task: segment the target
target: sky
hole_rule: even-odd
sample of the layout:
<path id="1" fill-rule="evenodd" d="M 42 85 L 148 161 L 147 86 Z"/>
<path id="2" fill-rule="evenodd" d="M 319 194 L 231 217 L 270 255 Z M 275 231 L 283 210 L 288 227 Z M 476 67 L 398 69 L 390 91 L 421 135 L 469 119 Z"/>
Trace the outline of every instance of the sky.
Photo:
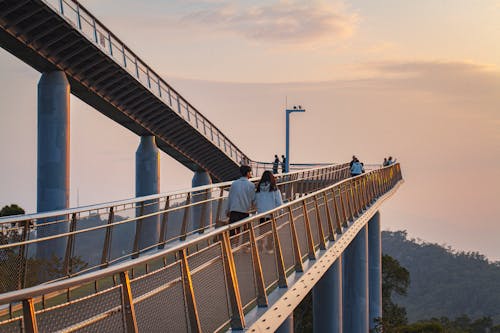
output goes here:
<path id="1" fill-rule="evenodd" d="M 500 218 L 496 212 L 500 192 L 500 0 L 344 1 L 183 1 L 81 0 L 83 4 L 123 41 L 254 160 L 272 161 L 274 154 L 284 153 L 285 107 L 301 104 L 307 112 L 291 115 L 291 162 L 346 162 L 355 153 L 364 163 L 380 163 L 385 156 L 391 155 L 401 162 L 405 183 L 381 208 L 382 228 L 390 230 L 407 230 L 410 237 L 446 245 L 461 251 L 478 251 L 492 260 L 500 260 Z M 76 206 L 129 198 L 134 196 L 134 160 L 139 138 L 73 96 L 71 102 L 70 205 Z M 0 51 L 0 206 L 16 202 L 30 212 L 36 210 L 36 90 L 40 74 L 5 51 Z M 190 188 L 192 173 L 162 152 L 161 157 L 161 192 Z"/>

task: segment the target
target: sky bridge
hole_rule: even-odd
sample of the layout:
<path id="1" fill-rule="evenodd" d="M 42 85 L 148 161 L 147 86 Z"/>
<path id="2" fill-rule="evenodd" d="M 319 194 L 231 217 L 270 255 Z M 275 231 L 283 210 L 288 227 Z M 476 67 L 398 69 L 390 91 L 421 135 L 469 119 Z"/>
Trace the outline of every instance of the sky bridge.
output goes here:
<path id="1" fill-rule="evenodd" d="M 0 0 L 0 45 L 15 56 L 42 73 L 38 88 L 38 109 L 37 214 L 0 218 L 2 241 L 0 245 L 0 332 L 78 332 L 82 331 L 137 332 L 212 332 L 216 331 L 293 332 L 293 310 L 309 291 L 313 290 L 314 328 L 317 332 L 367 332 L 381 315 L 380 218 L 377 208 L 394 193 L 403 182 L 399 163 L 385 167 L 375 166 L 357 177 L 351 177 L 349 163 L 290 165 L 291 172 L 277 174 L 278 188 L 286 204 L 269 212 L 271 219 L 260 224 L 261 213 L 228 226 L 225 213 L 230 182 L 238 177 L 240 164 L 250 165 L 256 176 L 272 166 L 251 159 L 83 6 L 75 0 Z M 71 93 L 141 138 L 136 154 L 136 198 L 69 209 L 69 97 Z M 185 191 L 159 193 L 159 150 L 163 151 L 194 172 L 192 187 Z"/>

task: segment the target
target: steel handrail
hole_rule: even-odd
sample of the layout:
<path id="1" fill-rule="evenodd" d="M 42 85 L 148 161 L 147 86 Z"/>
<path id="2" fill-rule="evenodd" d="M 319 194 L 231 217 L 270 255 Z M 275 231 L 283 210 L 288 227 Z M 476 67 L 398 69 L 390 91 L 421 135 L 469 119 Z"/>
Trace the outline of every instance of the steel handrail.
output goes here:
<path id="1" fill-rule="evenodd" d="M 237 222 L 216 229 L 210 232 L 200 235 L 193 239 L 184 241 L 178 244 L 168 245 L 163 250 L 126 262 L 121 263 L 93 272 L 81 276 L 73 277 L 68 279 L 9 292 L 0 294 L 0 304 L 20 301 L 63 289 L 67 289 L 76 286 L 81 285 L 87 282 L 98 280 L 133 268 L 142 264 L 159 259 L 170 253 L 174 253 L 183 249 L 187 249 L 200 242 L 213 239 L 214 237 L 249 224 L 249 223 L 267 215 L 276 213 L 282 210 L 315 197 L 322 193 L 352 182 L 356 179 L 360 179 L 368 175 L 375 173 L 380 170 L 395 168 L 399 169 L 399 162 L 352 178 L 346 179 L 318 191 L 306 195 L 296 200 L 286 203 L 279 207 L 269 211 L 249 217 Z"/>
<path id="2" fill-rule="evenodd" d="M 0 217 L 0 226 L 4 224 L 11 223 L 22 222 L 27 220 L 46 219 L 57 216 L 68 215 L 100 210 L 112 207 L 127 205 L 163 198 L 168 196 L 172 197 L 189 193 L 214 189 L 226 188 L 230 186 L 233 181 L 225 182 L 201 186 L 188 189 L 184 189 L 145 196 L 102 203 L 53 211 L 37 213 Z M 319 167 L 303 170 L 296 171 L 284 174 L 277 174 L 276 178 L 291 178 L 295 175 L 307 171 L 314 171 L 328 168 L 320 165 Z M 257 177 L 253 177 L 249 181 L 256 182 L 261 178 Z M 338 166 L 339 164 L 330 163 L 329 166 Z"/>

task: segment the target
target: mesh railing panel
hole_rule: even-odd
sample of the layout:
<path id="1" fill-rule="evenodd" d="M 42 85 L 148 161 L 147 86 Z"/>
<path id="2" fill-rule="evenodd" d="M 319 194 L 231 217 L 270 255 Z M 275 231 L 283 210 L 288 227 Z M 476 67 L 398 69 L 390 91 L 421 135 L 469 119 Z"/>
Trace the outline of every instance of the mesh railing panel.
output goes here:
<path id="1" fill-rule="evenodd" d="M 329 223 L 325 202 L 324 197 L 320 197 L 322 198 L 318 198 L 318 205 L 320 218 L 325 240 L 328 239 L 329 231 Z"/>
<path id="2" fill-rule="evenodd" d="M 287 270 L 294 267 L 295 262 L 294 257 L 294 252 L 290 224 L 286 223 L 278 227 L 278 235 L 280 242 L 285 269 Z"/>
<path id="3" fill-rule="evenodd" d="M 97 321 L 93 326 L 106 326 L 113 331 L 124 331 L 121 309 L 122 303 L 121 290 L 121 286 L 116 286 L 105 291 L 68 303 L 43 310 L 37 312 L 37 321 L 40 332 L 51 332 L 65 329 L 76 324 L 91 320 L 94 316 L 102 315 L 109 312 L 109 315 Z"/>
<path id="4" fill-rule="evenodd" d="M 307 210 L 307 216 L 308 216 L 312 234 L 315 246 L 319 244 L 319 231 L 317 217 L 315 205 L 312 199 L 311 200 L 311 201 L 306 204 Z"/>
<path id="5" fill-rule="evenodd" d="M 296 230 L 299 242 L 299 246 L 302 256 L 302 257 L 307 256 L 308 252 L 308 240 L 305 222 L 304 217 L 303 215 L 299 215 L 294 218 Z"/>
<path id="6" fill-rule="evenodd" d="M 189 256 L 188 261 L 190 270 L 193 271 L 197 269 L 201 266 L 205 264 L 214 259 L 222 257 L 222 247 L 220 242 L 218 242 L 194 254 Z"/>
<path id="7" fill-rule="evenodd" d="M 253 262 L 251 253 L 250 244 L 246 243 L 245 245 L 233 251 L 233 255 L 234 259 L 236 272 L 242 303 L 244 307 L 249 304 L 256 299 L 256 286 L 255 277 L 253 269 Z M 244 233 L 248 234 L 248 231 Z"/>
<path id="8" fill-rule="evenodd" d="M 225 272 L 223 262 L 221 257 L 222 253 L 219 253 L 219 258 L 213 260 L 208 264 L 201 266 L 196 270 L 191 270 L 193 286 L 199 317 L 201 328 L 203 332 L 212 332 L 230 320 L 230 314 L 226 285 Z M 207 257 L 203 255 L 194 254 L 188 258 L 191 267 L 191 261 L 201 261 L 199 257 Z M 220 245 L 213 247 L 221 250 Z"/>
<path id="9" fill-rule="evenodd" d="M 268 287 L 278 280 L 277 266 L 276 261 L 274 250 L 265 250 L 266 244 L 269 249 L 271 243 L 274 248 L 274 245 L 272 233 L 267 233 L 261 238 L 257 240 L 257 246 L 263 250 L 258 253 L 260 253 L 260 257 L 264 279 L 266 287 Z"/>
<path id="10" fill-rule="evenodd" d="M 151 293 L 143 298 L 138 302 L 134 302 L 138 327 L 140 332 L 188 332 L 188 319 L 185 304 L 185 296 L 182 281 L 177 281 L 170 284 L 164 289 L 160 289 Z"/>
<path id="11" fill-rule="evenodd" d="M 175 263 L 163 268 L 161 268 L 155 271 L 131 280 L 131 288 L 132 294 L 134 298 L 141 296 L 153 290 L 162 286 L 173 282 L 182 278 L 181 266 L 179 262 Z"/>
<path id="12" fill-rule="evenodd" d="M 23 326 L 22 318 L 14 318 L 9 320 L 1 321 L 0 324 L 0 332 L 5 333 L 21 333 L 22 331 L 22 324 Z"/>

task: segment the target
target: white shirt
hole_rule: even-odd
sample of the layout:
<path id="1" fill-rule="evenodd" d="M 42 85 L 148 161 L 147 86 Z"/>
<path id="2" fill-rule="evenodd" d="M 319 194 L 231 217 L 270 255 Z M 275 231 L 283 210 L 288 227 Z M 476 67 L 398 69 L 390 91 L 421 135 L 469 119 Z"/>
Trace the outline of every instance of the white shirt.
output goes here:
<path id="1" fill-rule="evenodd" d="M 254 203 L 255 199 L 255 185 L 251 182 L 246 177 L 242 177 L 237 180 L 233 182 L 230 188 L 228 199 L 227 211 L 229 212 L 234 211 L 244 213 L 249 213 Z"/>

